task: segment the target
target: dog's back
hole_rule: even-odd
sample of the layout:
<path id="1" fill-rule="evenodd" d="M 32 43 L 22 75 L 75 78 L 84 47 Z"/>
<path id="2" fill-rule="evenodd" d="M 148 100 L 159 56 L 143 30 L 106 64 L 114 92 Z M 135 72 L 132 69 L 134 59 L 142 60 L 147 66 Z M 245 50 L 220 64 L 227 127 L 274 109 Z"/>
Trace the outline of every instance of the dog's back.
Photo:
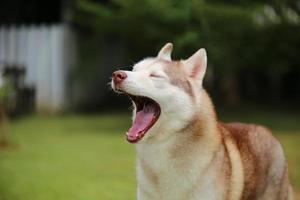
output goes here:
<path id="1" fill-rule="evenodd" d="M 219 124 L 220 129 L 223 137 L 228 140 L 232 140 L 235 144 L 242 160 L 244 185 L 241 200 L 262 199 L 270 199 L 287 200 L 292 198 L 290 188 L 288 177 L 288 170 L 283 151 L 281 146 L 268 129 L 262 126 L 249 124 L 235 123 L 231 123 L 227 124 Z"/>

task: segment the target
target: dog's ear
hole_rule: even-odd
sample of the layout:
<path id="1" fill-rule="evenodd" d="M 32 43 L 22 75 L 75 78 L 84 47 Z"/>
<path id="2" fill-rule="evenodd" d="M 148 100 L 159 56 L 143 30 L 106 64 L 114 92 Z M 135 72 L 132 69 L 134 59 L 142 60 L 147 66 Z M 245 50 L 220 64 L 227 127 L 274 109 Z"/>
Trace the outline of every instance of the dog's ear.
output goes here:
<path id="1" fill-rule="evenodd" d="M 207 57 L 206 50 L 203 48 L 199 50 L 190 57 L 187 59 L 183 61 L 185 65 L 185 68 L 189 76 L 192 78 L 202 82 L 203 79 L 206 71 L 207 63 Z"/>
<path id="2" fill-rule="evenodd" d="M 163 59 L 169 61 L 171 61 L 171 52 L 172 54 L 173 44 L 171 43 L 167 43 L 167 45 L 166 43 L 159 52 L 157 56 L 158 58 Z"/>

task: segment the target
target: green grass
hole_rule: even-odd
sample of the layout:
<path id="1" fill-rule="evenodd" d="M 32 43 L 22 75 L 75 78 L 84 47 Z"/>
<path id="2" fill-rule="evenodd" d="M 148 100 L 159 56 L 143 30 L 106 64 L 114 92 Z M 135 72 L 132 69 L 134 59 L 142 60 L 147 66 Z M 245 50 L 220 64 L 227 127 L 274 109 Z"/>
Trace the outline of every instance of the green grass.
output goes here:
<path id="1" fill-rule="evenodd" d="M 135 199 L 135 171 L 134 163 L 135 157 L 134 146 L 127 143 L 124 138 L 124 134 L 130 123 L 130 116 L 124 114 L 114 115 L 106 115 L 84 116 L 70 115 L 55 117 L 48 117 L 32 116 L 12 122 L 10 126 L 14 147 L 0 150 L 0 200 L 90 200 L 109 199 L 118 200 Z M 251 121 L 262 123 L 271 126 L 275 131 L 275 135 L 283 144 L 289 160 L 292 181 L 297 190 L 300 189 L 300 152 L 297 148 L 300 144 L 300 127 L 298 115 L 288 114 L 261 113 L 257 115 L 228 113 L 222 118 L 226 121 L 233 119 L 241 121 Z"/>
<path id="2" fill-rule="evenodd" d="M 127 116 L 93 116 L 89 117 L 85 116 L 70 116 L 54 118 L 35 117 L 37 116 L 14 122 L 11 126 L 14 143 L 18 145 L 13 149 L 9 149 L 0 151 L 0 200 L 85 200 L 108 199 L 134 199 L 135 195 L 134 147 L 125 142 L 123 132 L 129 121 Z"/>

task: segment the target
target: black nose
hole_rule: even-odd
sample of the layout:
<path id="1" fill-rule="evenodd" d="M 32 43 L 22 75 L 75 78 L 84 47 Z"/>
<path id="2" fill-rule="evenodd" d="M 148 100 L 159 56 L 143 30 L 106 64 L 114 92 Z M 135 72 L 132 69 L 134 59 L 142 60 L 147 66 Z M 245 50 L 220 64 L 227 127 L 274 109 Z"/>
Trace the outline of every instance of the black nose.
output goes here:
<path id="1" fill-rule="evenodd" d="M 119 84 L 124 80 L 127 78 L 127 74 L 123 71 L 119 70 L 114 72 L 113 71 L 112 78 L 115 84 Z"/>

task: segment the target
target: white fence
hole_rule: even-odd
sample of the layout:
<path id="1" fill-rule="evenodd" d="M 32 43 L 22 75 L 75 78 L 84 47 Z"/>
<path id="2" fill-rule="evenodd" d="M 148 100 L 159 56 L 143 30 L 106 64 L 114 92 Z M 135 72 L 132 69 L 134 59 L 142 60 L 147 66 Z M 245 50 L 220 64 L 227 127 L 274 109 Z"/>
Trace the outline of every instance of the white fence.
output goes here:
<path id="1" fill-rule="evenodd" d="M 56 25 L 51 25 L 47 26 L 43 25 L 37 26 L 0 26 L 0 64 L 4 63 L 8 65 L 25 66 L 25 84 L 34 87 L 36 91 L 36 107 L 38 111 L 54 112 L 62 110 L 67 106 L 67 99 L 66 82 L 67 72 L 70 66 L 74 64 L 75 52 L 75 39 L 69 27 L 63 24 Z"/>

